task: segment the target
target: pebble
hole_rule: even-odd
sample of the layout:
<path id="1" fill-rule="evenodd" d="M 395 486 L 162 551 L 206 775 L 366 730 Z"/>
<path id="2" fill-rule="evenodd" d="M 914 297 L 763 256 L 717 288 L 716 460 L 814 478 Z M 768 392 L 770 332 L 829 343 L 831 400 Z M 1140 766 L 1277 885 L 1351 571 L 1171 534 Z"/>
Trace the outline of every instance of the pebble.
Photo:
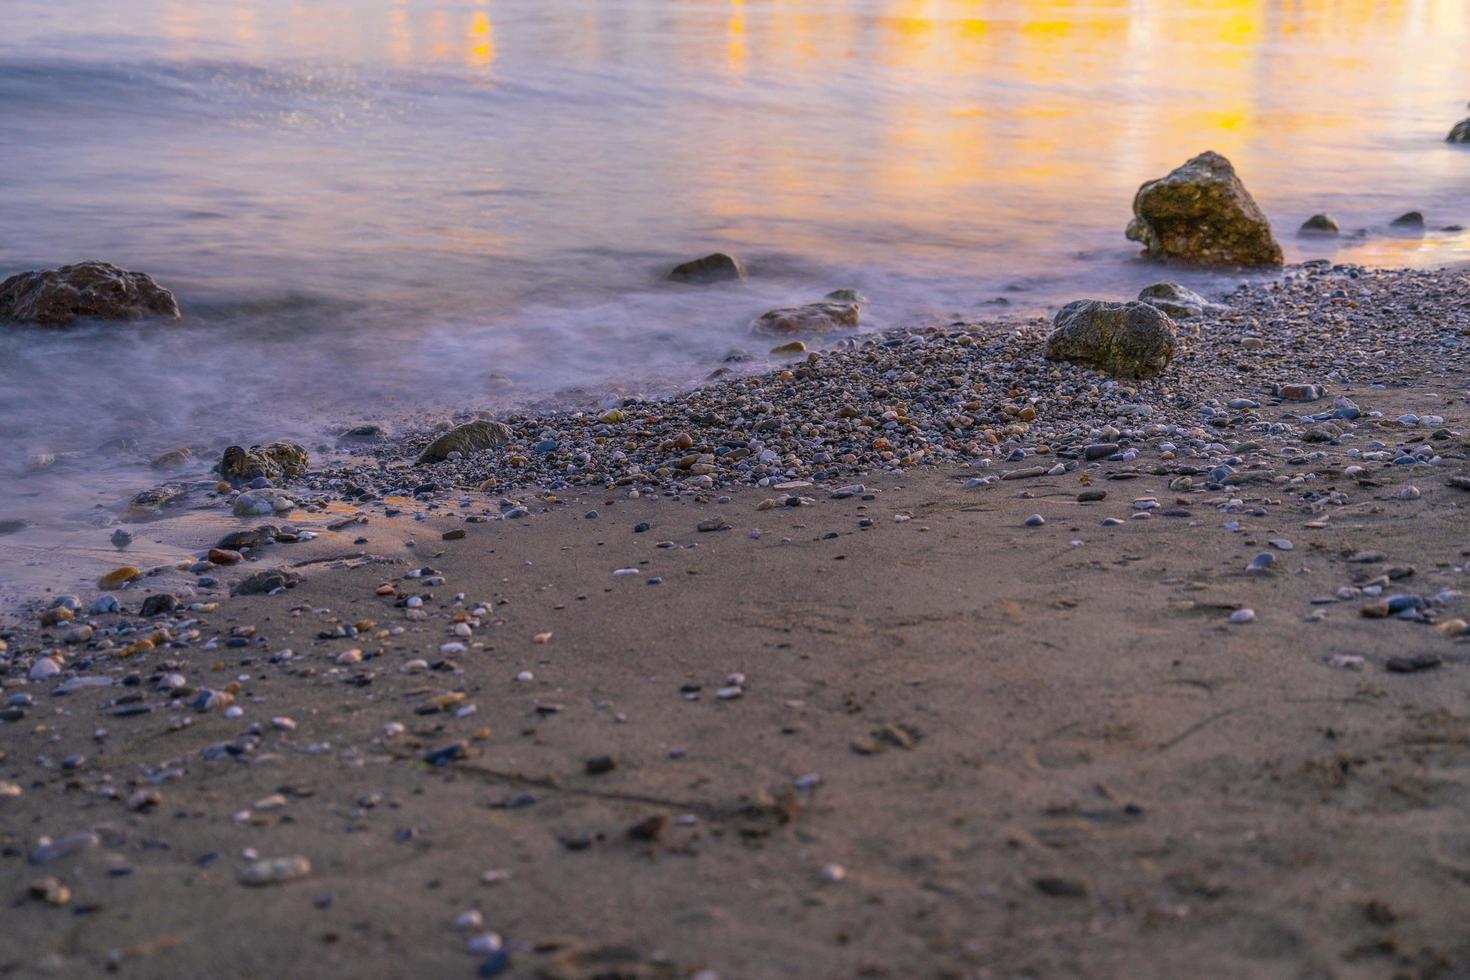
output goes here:
<path id="1" fill-rule="evenodd" d="M 1256 613 L 1251 608 L 1242 608 L 1232 613 L 1229 617 L 1230 624 L 1247 624 L 1256 621 Z"/>
<path id="2" fill-rule="evenodd" d="M 1030 527 L 1038 527 L 1044 525 L 1046 522 L 1043 516 L 1039 514 L 1032 514 L 1024 520 L 1024 525 Z"/>
<path id="3" fill-rule="evenodd" d="M 238 874 L 238 879 L 241 884 L 249 886 L 262 886 L 285 883 L 305 878 L 312 873 L 312 865 L 308 858 L 301 856 L 258 859 L 250 862 L 241 868 Z"/>

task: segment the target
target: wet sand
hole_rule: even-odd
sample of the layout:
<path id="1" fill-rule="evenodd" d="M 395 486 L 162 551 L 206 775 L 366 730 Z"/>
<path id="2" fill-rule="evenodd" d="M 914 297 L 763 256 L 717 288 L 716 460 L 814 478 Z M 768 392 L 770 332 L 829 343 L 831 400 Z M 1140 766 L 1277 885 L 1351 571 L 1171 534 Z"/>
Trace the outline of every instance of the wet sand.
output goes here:
<path id="1" fill-rule="evenodd" d="M 1455 976 L 1470 970 L 1461 914 L 1470 880 L 1470 725 L 1463 645 L 1422 624 L 1363 616 L 1364 599 L 1313 607 L 1311 600 L 1401 564 L 1415 567 L 1403 590 L 1430 595 L 1461 583 L 1467 492 L 1392 466 L 1366 484 L 1340 480 L 1352 500 L 1327 519 L 1280 509 L 1232 534 L 1207 494 L 1186 496 L 1193 517 L 1130 519 L 1134 497 L 1173 498 L 1160 478 L 1094 479 L 1108 499 L 1079 505 L 1077 475 L 963 488 L 964 471 L 910 473 L 869 482 L 868 495 L 757 512 L 765 491 L 736 490 L 728 503 L 581 494 L 518 521 L 376 525 L 370 564 L 313 575 L 278 596 L 229 599 L 197 626 L 257 628 L 245 647 L 155 652 L 115 661 L 110 676 L 138 672 L 139 687 L 82 689 L 62 697 L 8 678 L 7 690 L 32 690 L 39 706 L 5 731 L 5 774 L 22 792 L 6 800 L 0 888 L 13 899 L 0 949 L 12 975 L 254 976 L 472 976 L 483 964 L 508 976 L 729 977 L 1240 976 Z M 238 679 L 241 718 L 165 708 L 152 678 L 170 669 L 217 690 Z M 306 878 L 258 888 L 238 883 L 250 849 L 261 857 L 306 856 Z M 94 831 L 98 844 L 37 865 L 38 838 Z M 433 595 L 421 620 L 374 591 L 384 582 Z M 72 890 L 64 907 L 25 897 L 31 882 L 53 875 Z M 1250 558 L 1283 537 L 1295 543 L 1266 575 L 1245 573 Z M 502 937 L 509 960 L 466 951 L 467 938 L 490 930 Z M 1389 657 L 1440 655 L 1438 669 L 1392 674 Z M 1381 392 L 1370 407 L 1391 412 L 1424 392 Z M 437 767 L 423 756 L 463 739 L 463 758 Z M 446 580 L 425 590 L 403 575 L 427 564 Z M 359 637 L 321 638 L 341 624 L 370 621 Z M 460 640 L 449 629 L 460 612 L 481 624 Z M 1363 656 L 1361 671 L 1328 665 L 1336 654 Z M 1444 409 L 1450 429 L 1470 418 L 1460 401 Z M 456 918 L 474 908 L 485 925 L 457 931 Z M 132 697 L 156 711 L 114 718 Z M 25 629 L 10 634 L 13 655 L 35 640 Z M 1376 564 L 1346 561 L 1366 548 L 1384 553 Z M 1240 607 L 1255 610 L 1252 624 L 1226 622 Z M 694 530 L 718 514 L 729 530 Z M 368 659 L 339 666 L 348 648 Z"/>

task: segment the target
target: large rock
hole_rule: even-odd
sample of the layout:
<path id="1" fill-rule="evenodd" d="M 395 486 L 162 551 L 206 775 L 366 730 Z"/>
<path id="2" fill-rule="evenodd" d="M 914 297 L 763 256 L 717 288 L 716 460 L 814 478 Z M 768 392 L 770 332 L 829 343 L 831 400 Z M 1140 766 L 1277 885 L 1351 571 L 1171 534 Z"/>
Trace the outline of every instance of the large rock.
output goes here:
<path id="1" fill-rule="evenodd" d="M 278 442 L 265 446 L 252 446 L 248 451 L 239 446 L 231 446 L 226 449 L 218 469 L 222 477 L 235 483 L 246 482 L 263 477 L 270 479 L 288 478 L 304 475 L 309 465 L 307 451 L 301 445 L 282 442 Z"/>
<path id="2" fill-rule="evenodd" d="M 1470 118 L 1468 118 L 1456 123 L 1446 138 L 1447 142 L 1456 143 L 1470 143 Z"/>
<path id="3" fill-rule="evenodd" d="M 784 336 L 831 333 L 855 329 L 859 324 L 861 307 L 865 300 L 855 291 L 848 288 L 830 292 L 822 301 L 797 307 L 779 308 L 765 313 L 752 323 L 751 332 L 767 336 Z"/>
<path id="4" fill-rule="evenodd" d="M 1209 301 L 1200 294 L 1177 283 L 1166 281 L 1147 286 L 1138 294 L 1138 300 L 1152 305 L 1174 319 L 1181 319 L 1197 317 L 1207 313 L 1217 313 L 1225 311 L 1228 307 Z"/>
<path id="5" fill-rule="evenodd" d="M 1115 303 L 1081 300 L 1069 304 L 1059 311 L 1054 320 L 1056 328 L 1048 338 L 1046 355 L 1049 360 L 1072 362 L 1126 378 L 1147 378 L 1159 375 L 1171 361 L 1175 348 L 1175 325 L 1170 317 L 1154 306 L 1143 302 Z"/>
<path id="6" fill-rule="evenodd" d="M 1229 160 L 1218 154 L 1206 151 L 1163 178 L 1143 184 L 1134 198 L 1134 217 L 1126 231 L 1127 237 L 1144 245 L 1146 255 L 1155 258 L 1211 266 L 1282 266 L 1283 250 L 1273 237 L 1269 222 L 1237 176 Z"/>
<path id="7" fill-rule="evenodd" d="M 680 264 L 671 271 L 670 278 L 674 280 L 701 284 L 729 280 L 744 280 L 747 275 L 744 265 L 736 258 L 725 253 L 716 252 L 702 258 Z"/>
<path id="8" fill-rule="evenodd" d="M 453 428 L 432 442 L 416 460 L 416 464 L 446 460 L 453 451 L 466 456 L 478 451 L 497 447 L 508 443 L 512 437 L 511 429 L 501 422 L 484 419 L 479 419 Z"/>
<path id="9" fill-rule="evenodd" d="M 174 295 L 145 274 L 126 271 L 108 263 L 89 261 L 56 269 L 21 273 L 0 282 L 0 319 L 56 326 L 68 325 L 81 316 L 115 320 L 137 320 L 152 317 L 180 318 L 180 311 Z"/>

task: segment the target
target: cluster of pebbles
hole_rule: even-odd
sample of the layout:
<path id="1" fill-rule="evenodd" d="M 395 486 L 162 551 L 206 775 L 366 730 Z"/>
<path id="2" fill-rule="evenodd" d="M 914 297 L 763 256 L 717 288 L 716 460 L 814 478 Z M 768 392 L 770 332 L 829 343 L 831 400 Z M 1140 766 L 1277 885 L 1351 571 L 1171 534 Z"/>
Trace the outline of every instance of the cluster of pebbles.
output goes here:
<path id="1" fill-rule="evenodd" d="M 808 351 L 770 372 L 730 378 L 663 401 L 628 400 L 598 409 L 505 417 L 511 438 L 507 445 L 412 468 L 404 466 L 439 432 L 425 431 L 373 451 L 367 463 L 314 473 L 303 488 L 352 500 L 459 489 L 508 492 L 530 488 L 616 487 L 695 492 L 735 485 L 831 484 L 919 466 L 966 466 L 1003 475 L 1012 470 L 1076 468 L 1095 460 L 1123 462 L 1218 484 L 1263 480 L 1303 484 L 1332 455 L 1364 468 L 1436 457 L 1449 439 L 1431 406 L 1415 419 L 1382 419 L 1332 394 L 1342 386 L 1392 386 L 1445 369 L 1470 345 L 1470 279 L 1457 272 L 1376 271 L 1312 262 L 1267 285 L 1242 285 L 1225 299 L 1225 309 L 1180 321 L 1180 349 L 1170 369 L 1153 381 L 1125 381 L 1043 357 L 1048 323 L 949 325 L 849 339 L 828 350 Z M 1340 438 L 1358 430 L 1372 437 L 1349 444 Z"/>

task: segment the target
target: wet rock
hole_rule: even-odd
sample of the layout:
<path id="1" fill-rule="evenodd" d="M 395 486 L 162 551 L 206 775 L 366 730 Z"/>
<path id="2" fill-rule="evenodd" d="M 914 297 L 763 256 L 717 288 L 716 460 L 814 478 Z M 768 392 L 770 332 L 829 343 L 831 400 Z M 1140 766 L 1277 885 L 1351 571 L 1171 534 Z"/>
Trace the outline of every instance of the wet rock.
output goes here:
<path id="1" fill-rule="evenodd" d="M 820 302 L 794 307 L 781 308 L 769 311 L 758 318 L 750 325 L 753 333 L 766 336 L 787 336 L 801 334 L 824 334 L 856 329 L 860 321 L 860 310 L 865 300 L 853 290 L 844 289 L 831 292 Z"/>
<path id="2" fill-rule="evenodd" d="M 1200 294 L 1177 283 L 1164 281 L 1146 287 L 1138 294 L 1138 300 L 1153 306 L 1175 320 L 1200 316 L 1206 313 L 1217 313 L 1226 310 L 1225 306 L 1211 302 Z"/>
<path id="3" fill-rule="evenodd" d="M 113 546 L 119 550 L 123 550 L 130 546 L 133 540 L 133 535 L 124 529 L 120 528 L 113 531 L 110 537 L 110 541 Z"/>
<path id="4" fill-rule="evenodd" d="M 300 575 L 289 570 L 277 568 L 258 571 L 237 583 L 233 591 L 234 595 L 267 595 L 278 589 L 295 587 L 300 581 Z"/>
<path id="5" fill-rule="evenodd" d="M 454 428 L 434 440 L 417 458 L 416 465 L 448 459 L 450 453 L 458 453 L 464 456 L 503 445 L 511 441 L 512 435 L 510 428 L 501 422 L 485 419 L 479 419 Z"/>
<path id="6" fill-rule="evenodd" d="M 1457 143 L 1470 143 L 1470 117 L 1459 122 L 1454 125 L 1446 138 L 1446 142 Z"/>
<path id="7" fill-rule="evenodd" d="M 1336 237 L 1340 231 L 1338 223 L 1330 216 L 1322 213 L 1311 215 L 1300 227 L 1298 234 L 1303 237 Z"/>
<path id="8" fill-rule="evenodd" d="M 1282 266 L 1283 251 L 1272 235 L 1269 221 L 1241 182 L 1229 161 L 1219 154 L 1208 152 L 1198 155 L 1163 178 L 1142 184 L 1134 199 L 1134 217 L 1126 231 L 1127 237 L 1144 245 L 1148 257 L 1212 266 Z"/>
<path id="9" fill-rule="evenodd" d="M 54 269 L 21 273 L 0 282 L 0 319 L 54 326 L 65 326 L 82 317 L 112 320 L 138 320 L 154 317 L 180 318 L 180 312 L 174 295 L 143 273 L 129 272 L 104 262 L 90 261 Z"/>
<path id="10" fill-rule="evenodd" d="M 682 263 L 671 270 L 669 277 L 673 280 L 700 284 L 720 281 L 743 280 L 747 277 L 746 269 L 738 259 L 725 253 L 717 252 L 701 258 Z"/>
<path id="11" fill-rule="evenodd" d="M 277 442 L 266 446 L 253 446 L 247 450 L 239 446 L 231 446 L 226 449 L 217 468 L 222 477 L 236 483 L 247 482 L 259 478 L 276 479 L 302 476 L 308 468 L 308 454 L 301 445 L 282 442 Z"/>
<path id="12" fill-rule="evenodd" d="M 167 484 L 139 491 L 129 500 L 123 515 L 125 520 L 144 521 L 161 517 L 163 509 L 181 503 L 187 494 L 187 488 L 177 484 Z"/>
<path id="13" fill-rule="evenodd" d="M 1420 211 L 1410 211 L 1401 215 L 1390 222 L 1390 227 L 1400 230 L 1409 231 L 1422 231 L 1425 227 L 1425 217 Z"/>
<path id="14" fill-rule="evenodd" d="M 1175 351 L 1175 325 L 1168 316 L 1152 305 L 1136 302 L 1122 304 L 1082 300 L 1067 304 L 1055 317 L 1055 329 L 1047 341 L 1046 357 L 1053 361 L 1068 361 L 1127 378 L 1145 378 L 1157 376 L 1167 367 Z"/>
<path id="15" fill-rule="evenodd" d="M 170 469 L 177 469 L 188 464 L 192 457 L 192 451 L 187 447 L 179 447 L 165 452 L 149 461 L 150 468 L 163 470 Z"/>

